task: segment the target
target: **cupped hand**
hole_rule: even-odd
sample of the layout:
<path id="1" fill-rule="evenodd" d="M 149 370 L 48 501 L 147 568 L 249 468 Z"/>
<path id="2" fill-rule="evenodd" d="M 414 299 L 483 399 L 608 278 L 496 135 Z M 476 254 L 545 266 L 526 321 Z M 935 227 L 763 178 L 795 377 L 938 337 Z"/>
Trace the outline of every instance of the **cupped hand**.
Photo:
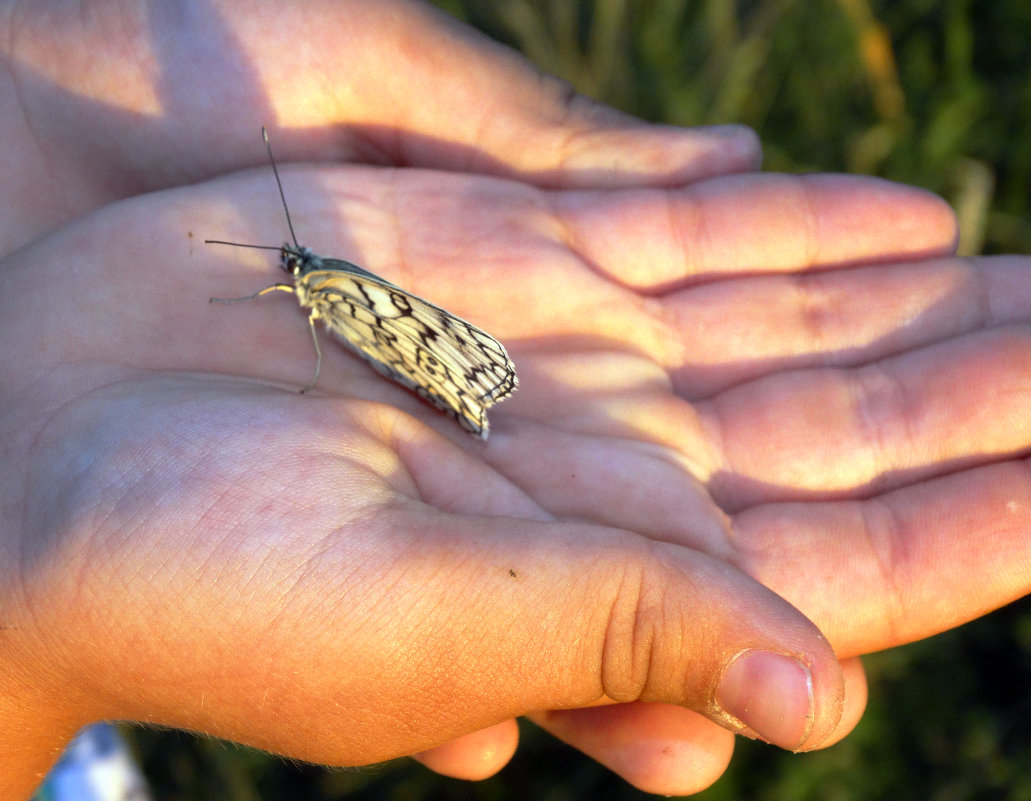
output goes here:
<path id="1" fill-rule="evenodd" d="M 60 699 L 49 716 L 32 710 L 53 734 L 99 718 L 141 719 L 214 733 L 306 759 L 351 765 L 431 748 L 422 758 L 443 772 L 475 776 L 498 768 L 514 747 L 513 716 L 527 713 L 643 787 L 671 792 L 713 781 L 730 757 L 731 735 L 710 719 L 800 749 L 839 737 L 863 706 L 861 675 L 846 665 L 859 690 L 845 695 L 835 653 L 798 609 L 821 627 L 840 658 L 899 643 L 954 625 L 1024 591 L 1017 468 L 1021 335 L 999 323 L 986 331 L 986 307 L 1019 315 L 1014 263 L 908 259 L 948 249 L 950 216 L 933 197 L 878 182 L 837 177 L 737 176 L 678 190 L 554 191 L 503 180 L 412 170 L 283 166 L 298 235 L 319 249 L 358 262 L 486 327 L 508 344 L 521 376 L 521 390 L 491 411 L 494 432 L 485 444 L 328 342 L 318 393 L 299 395 L 315 362 L 303 314 L 287 295 L 226 307 L 207 299 L 248 293 L 276 278 L 272 254 L 200 245 L 207 234 L 255 242 L 284 225 L 268 169 L 142 197 L 106 208 L 11 258 L 4 297 L 6 438 L 23 469 L 9 495 L 19 512 L 5 546 L 8 638 L 50 669 L 22 691 Z M 992 415 L 970 418 L 972 369 L 994 399 Z M 608 701 L 656 703 L 593 709 Z"/>
<path id="2" fill-rule="evenodd" d="M 278 245 L 285 229 L 268 169 L 129 199 L 65 226 L 57 214 L 31 230 L 53 233 L 7 259 L 2 304 L 5 462 L 2 625 L 10 754 L 39 770 L 79 724 L 99 718 L 141 719 L 206 731 L 308 759 L 350 765 L 421 750 L 428 765 L 453 775 L 487 775 L 505 762 L 516 742 L 511 718 L 524 712 L 646 789 L 682 793 L 714 781 L 729 758 L 733 737 L 710 720 L 801 749 L 841 737 L 862 710 L 862 673 L 850 656 L 917 638 L 969 619 L 1027 590 L 1025 487 L 1016 458 L 1029 444 L 1020 423 L 1028 356 L 1020 260 L 951 261 L 952 219 L 941 203 L 921 193 L 857 178 L 737 176 L 667 190 L 614 187 L 608 152 L 650 153 L 654 131 L 629 136 L 600 123 L 592 152 L 598 167 L 530 183 L 426 170 L 283 166 L 286 191 L 302 245 L 359 263 L 485 327 L 509 346 L 522 379 L 519 393 L 490 412 L 494 430 L 487 445 L 328 344 L 318 394 L 299 396 L 314 363 L 302 314 L 285 295 L 225 308 L 207 298 L 245 295 L 279 278 L 267 253 L 206 248 L 207 236 Z M 272 132 L 285 160 L 339 154 L 328 128 Z M 100 181 L 76 214 L 129 190 Z M 606 190 L 551 188 L 596 179 Z M 256 125 L 243 148 L 262 158 Z M 195 174 L 220 171 L 207 150 Z M 499 173 L 523 177 L 514 154 Z"/>

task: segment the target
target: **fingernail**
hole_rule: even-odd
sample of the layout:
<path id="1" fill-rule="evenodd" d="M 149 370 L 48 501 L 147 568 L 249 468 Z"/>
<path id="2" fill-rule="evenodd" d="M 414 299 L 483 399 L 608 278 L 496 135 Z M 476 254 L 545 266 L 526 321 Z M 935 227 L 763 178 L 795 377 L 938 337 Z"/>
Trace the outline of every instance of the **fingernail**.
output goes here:
<path id="1" fill-rule="evenodd" d="M 787 655 L 767 651 L 747 650 L 738 654 L 725 669 L 717 693 L 717 701 L 724 711 L 767 742 L 789 750 L 796 750 L 805 742 L 811 732 L 814 721 L 814 704 L 811 672 L 799 661 Z"/>

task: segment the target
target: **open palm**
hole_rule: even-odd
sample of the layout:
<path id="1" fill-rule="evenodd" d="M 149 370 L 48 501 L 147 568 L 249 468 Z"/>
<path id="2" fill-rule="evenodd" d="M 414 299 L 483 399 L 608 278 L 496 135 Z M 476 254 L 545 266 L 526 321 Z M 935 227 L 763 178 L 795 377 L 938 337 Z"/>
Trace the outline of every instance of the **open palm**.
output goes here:
<path id="1" fill-rule="evenodd" d="M 126 717 L 210 732 L 307 759 L 351 765 L 419 751 L 429 766 L 455 775 L 485 775 L 504 763 L 515 744 L 514 716 L 526 714 L 649 790 L 679 793 L 714 781 L 729 758 L 733 736 L 711 720 L 793 747 L 811 748 L 844 735 L 863 708 L 862 668 L 850 657 L 924 636 L 973 617 L 1027 591 L 1027 483 L 1015 458 L 1027 447 L 1028 293 L 1019 293 L 1021 260 L 951 261 L 952 216 L 936 198 L 882 182 L 829 176 L 730 175 L 687 184 L 692 169 L 663 189 L 661 177 L 557 171 L 544 180 L 520 175 L 516 161 L 472 174 L 427 169 L 290 164 L 334 155 L 318 129 L 307 134 L 272 131 L 300 244 L 356 263 L 482 326 L 510 348 L 522 389 L 491 411 L 492 437 L 485 445 L 339 348 L 327 344 L 318 391 L 300 396 L 315 363 L 302 312 L 285 294 L 226 308 L 207 299 L 245 295 L 281 278 L 269 253 L 204 246 L 205 237 L 278 246 L 286 228 L 268 167 L 133 196 L 75 220 L 39 223 L 46 235 L 4 262 L 5 436 L 18 469 L 6 489 L 4 634 L 51 669 L 13 689 L 56 699 L 34 717 L 58 741 L 89 720 Z M 777 707 L 744 716 L 762 690 L 782 696 Z M 258 125 L 245 146 L 261 161 Z M 652 133 L 619 144 L 640 153 Z M 742 652 L 761 658 L 733 674 Z M 600 162 L 617 135 L 596 146 Z"/>

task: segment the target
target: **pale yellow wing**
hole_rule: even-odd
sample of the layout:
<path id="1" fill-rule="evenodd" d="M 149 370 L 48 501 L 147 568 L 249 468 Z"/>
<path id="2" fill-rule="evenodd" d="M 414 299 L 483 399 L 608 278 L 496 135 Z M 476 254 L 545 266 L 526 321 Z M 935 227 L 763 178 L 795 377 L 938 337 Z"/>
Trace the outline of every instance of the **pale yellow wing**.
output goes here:
<path id="1" fill-rule="evenodd" d="M 382 373 L 454 418 L 463 429 L 486 440 L 489 428 L 486 410 L 512 393 L 519 386 L 514 366 L 503 344 L 482 329 L 344 260 L 318 259 L 318 266 L 296 276 L 298 285 L 304 284 L 310 303 L 330 330 L 342 341 Z"/>

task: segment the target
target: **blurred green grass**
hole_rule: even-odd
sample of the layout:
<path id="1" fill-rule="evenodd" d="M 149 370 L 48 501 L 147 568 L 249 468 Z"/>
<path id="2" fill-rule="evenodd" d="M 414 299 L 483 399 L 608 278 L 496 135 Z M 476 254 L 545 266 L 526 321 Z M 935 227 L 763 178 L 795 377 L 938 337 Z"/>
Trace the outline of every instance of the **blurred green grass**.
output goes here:
<path id="1" fill-rule="evenodd" d="M 439 0 L 437 5 L 526 54 L 542 70 L 560 76 L 584 93 L 651 121 L 688 125 L 739 122 L 757 129 L 765 146 L 765 169 L 780 171 L 842 171 L 872 174 L 925 187 L 949 199 L 961 216 L 963 253 L 1031 252 L 1031 216 L 1028 211 L 1031 164 L 1031 3 L 1021 0 L 976 3 L 969 0 L 876 2 L 857 0 L 731 2 L 670 0 Z M 1027 799 L 1031 801 L 1031 608 L 1026 599 L 980 621 L 920 643 L 866 658 L 872 688 L 869 710 L 853 736 L 824 752 L 799 757 L 742 740 L 729 772 L 700 799 L 777 799 Z M 648 799 L 578 753 L 525 724 L 522 748 L 510 766 L 489 782 L 465 783 L 438 777 L 407 761 L 366 769 L 344 771 L 297 765 L 236 746 L 174 732 L 127 729 L 160 801 L 269 801 L 273 799 L 411 801 L 438 799 L 567 801 Z"/>

